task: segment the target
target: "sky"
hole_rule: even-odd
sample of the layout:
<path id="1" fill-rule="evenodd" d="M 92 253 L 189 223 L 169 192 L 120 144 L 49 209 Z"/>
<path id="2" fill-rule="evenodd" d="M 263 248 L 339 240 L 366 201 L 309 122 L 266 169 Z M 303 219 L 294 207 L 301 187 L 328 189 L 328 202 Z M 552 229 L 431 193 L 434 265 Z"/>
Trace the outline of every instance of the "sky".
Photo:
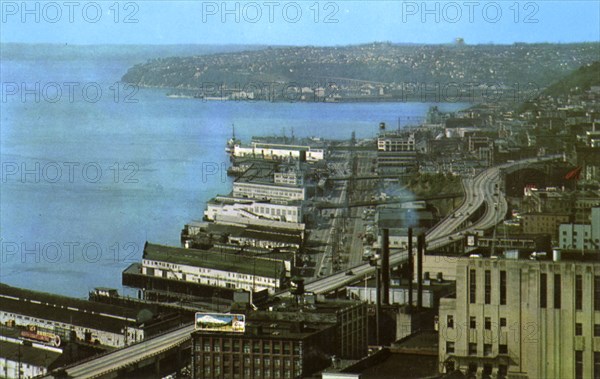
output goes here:
<path id="1" fill-rule="evenodd" d="M 0 0 L 0 42 L 76 44 L 215 44 L 308 45 L 341 45 L 388 41 L 394 43 L 451 43 L 457 38 L 463 38 L 466 44 L 511 44 L 515 42 L 579 42 L 600 41 L 600 0 L 576 1 L 353 1 L 346 0 L 332 1 L 299 0 L 295 1 L 268 0 L 262 1 L 155 1 L 151 0 L 129 1 L 102 0 L 90 1 L 12 1 Z"/>

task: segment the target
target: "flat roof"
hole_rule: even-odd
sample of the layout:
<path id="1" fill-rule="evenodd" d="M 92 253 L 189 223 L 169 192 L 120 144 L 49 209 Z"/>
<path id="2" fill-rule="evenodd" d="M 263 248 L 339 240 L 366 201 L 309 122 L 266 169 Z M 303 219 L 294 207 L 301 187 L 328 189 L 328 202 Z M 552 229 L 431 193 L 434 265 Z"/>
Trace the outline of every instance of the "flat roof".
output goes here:
<path id="1" fill-rule="evenodd" d="M 120 317 L 127 317 L 136 320 L 137 312 L 129 308 L 70 297 L 22 288 L 10 286 L 6 284 L 0 283 L 0 295 L 3 299 L 0 303 L 0 309 L 4 309 L 3 305 L 3 301 L 6 296 L 21 299 L 36 301 L 51 307 L 55 305 L 59 307 L 75 309 L 81 312 L 89 313 L 93 312 L 119 316 Z"/>
<path id="2" fill-rule="evenodd" d="M 123 326 L 133 326 L 137 324 L 136 321 L 128 321 L 99 314 L 90 314 L 89 312 L 69 309 L 67 305 L 59 306 L 55 306 L 52 304 L 40 304 L 31 302 L 27 300 L 17 300 L 5 297 L 0 299 L 0 308 L 2 311 L 33 318 L 49 320 L 66 324 L 121 334 Z M 25 319 L 25 323 L 21 322 L 17 318 L 18 324 L 27 324 Z M 128 308 L 123 308 L 124 311 L 131 312 Z"/>
<path id="3" fill-rule="evenodd" d="M 209 251 L 194 249 L 189 249 L 146 243 L 143 255 L 143 259 L 188 265 L 197 267 L 210 268 L 230 272 L 237 272 L 250 275 L 255 275 L 272 278 L 280 278 L 285 269 L 284 263 L 280 261 L 275 261 L 259 258 L 255 258 L 229 253 L 220 253 Z"/>
<path id="4" fill-rule="evenodd" d="M 293 320 L 271 319 L 253 319 L 253 313 L 246 314 L 246 333 L 205 331 L 196 331 L 192 332 L 192 337 L 197 337 L 205 335 L 215 336 L 259 339 L 286 339 L 301 340 L 331 328 L 335 328 L 335 324 L 324 322 L 302 321 Z"/>
<path id="5" fill-rule="evenodd" d="M 32 346 L 4 341 L 0 341 L 0 357 L 16 362 L 19 362 L 39 367 L 43 367 L 47 368 L 60 357 L 62 353 L 60 353 L 48 350 L 36 348 Z"/>

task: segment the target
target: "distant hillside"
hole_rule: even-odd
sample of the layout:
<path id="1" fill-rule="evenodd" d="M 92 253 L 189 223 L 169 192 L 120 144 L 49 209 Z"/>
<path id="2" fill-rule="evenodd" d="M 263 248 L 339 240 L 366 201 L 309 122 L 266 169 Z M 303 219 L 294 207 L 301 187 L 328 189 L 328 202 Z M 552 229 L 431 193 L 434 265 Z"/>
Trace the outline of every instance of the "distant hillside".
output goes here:
<path id="1" fill-rule="evenodd" d="M 557 82 L 547 87 L 542 93 L 542 97 L 551 96 L 555 97 L 570 93 L 581 93 L 587 91 L 593 86 L 600 86 L 600 61 L 597 61 L 590 64 L 585 65 L 577 69 Z"/>
<path id="2" fill-rule="evenodd" d="M 577 68 L 597 61 L 600 43 L 562 44 L 529 44 L 461 46 L 453 45 L 399 45 L 387 43 L 374 43 L 365 45 L 337 47 L 284 47 L 229 53 L 153 59 L 130 68 L 121 80 L 141 86 L 200 91 L 210 83 L 221 83 L 227 88 L 243 88 L 250 83 L 288 83 L 298 86 L 314 87 L 332 82 L 347 89 L 348 96 L 360 96 L 368 94 L 384 97 L 396 97 L 406 83 L 425 83 L 443 86 L 454 85 L 453 89 L 472 83 L 510 87 L 519 84 L 521 88 L 533 82 L 539 88 L 545 88 L 557 78 L 565 75 Z"/>

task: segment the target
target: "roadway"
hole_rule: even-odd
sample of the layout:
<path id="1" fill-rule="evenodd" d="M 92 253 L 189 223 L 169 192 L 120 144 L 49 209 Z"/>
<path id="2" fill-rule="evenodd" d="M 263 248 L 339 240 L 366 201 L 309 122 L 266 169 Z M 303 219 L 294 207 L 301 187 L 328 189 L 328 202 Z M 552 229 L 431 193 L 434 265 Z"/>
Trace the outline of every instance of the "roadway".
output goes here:
<path id="1" fill-rule="evenodd" d="M 508 209 L 508 204 L 501 192 L 502 186 L 502 170 L 514 166 L 521 166 L 542 161 L 554 160 L 562 157 L 560 154 L 541 158 L 532 158 L 497 166 L 484 170 L 474 177 L 465 179 L 463 183 L 465 190 L 465 199 L 458 209 L 427 232 L 426 237 L 426 245 L 428 249 L 435 249 L 445 246 L 463 238 L 465 233 L 488 229 L 496 225 L 504 219 Z M 360 278 L 374 274 L 376 268 L 367 263 L 355 266 L 350 269 L 351 275 L 346 270 L 317 280 L 305 285 L 305 290 L 319 294 L 327 293 L 355 282 Z M 407 259 L 407 250 L 403 249 L 390 254 L 390 267 L 398 265 Z M 462 228 L 467 222 L 472 213 L 484 205 L 485 207 L 484 215 L 478 220 L 466 228 Z M 289 291 L 282 291 L 278 296 L 290 296 Z"/>
<path id="2" fill-rule="evenodd" d="M 123 367 L 136 364 L 136 363 L 157 355 L 169 350 L 191 338 L 191 334 L 194 329 L 194 325 L 189 325 L 141 342 L 109 353 L 65 369 L 66 374 L 70 377 L 81 379 L 97 378 L 111 373 Z M 55 378 L 50 375 L 43 378 Z M 114 364 L 118 362 L 118 366 Z"/>
<path id="3" fill-rule="evenodd" d="M 556 159 L 562 157 L 560 155 L 541 158 L 534 158 L 506 164 L 485 170 L 473 178 L 464 179 L 465 199 L 454 213 L 455 217 L 451 215 L 445 218 L 427 233 L 426 240 L 428 248 L 437 248 L 456 241 L 452 236 L 467 220 L 474 211 L 485 204 L 486 209 L 483 217 L 458 233 L 490 228 L 503 220 L 507 210 L 507 204 L 501 193 L 501 170 L 516 165 L 524 165 L 536 162 Z M 194 327 L 189 325 L 161 335 L 68 368 L 64 371 L 71 377 L 84 379 L 98 377 L 109 374 L 125 366 L 131 365 L 157 355 L 174 347 L 189 339 Z M 352 274 L 343 271 L 317 280 L 306 285 L 306 291 L 317 293 L 327 293 L 355 282 L 361 278 L 374 273 L 375 268 L 366 263 L 351 268 Z M 407 250 L 400 250 L 390 255 L 390 266 L 396 266 L 407 259 Z M 289 291 L 282 291 L 278 296 L 290 296 Z M 462 238 L 464 234 L 456 234 Z"/>

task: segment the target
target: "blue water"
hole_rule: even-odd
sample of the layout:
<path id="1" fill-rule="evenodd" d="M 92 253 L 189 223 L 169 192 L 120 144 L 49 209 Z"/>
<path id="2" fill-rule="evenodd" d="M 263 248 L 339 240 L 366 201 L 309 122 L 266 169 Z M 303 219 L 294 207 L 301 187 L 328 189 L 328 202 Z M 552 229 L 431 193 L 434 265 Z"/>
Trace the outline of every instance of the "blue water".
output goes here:
<path id="1" fill-rule="evenodd" d="M 0 229 L 2 247 L 0 261 L 0 281 L 7 284 L 84 298 L 95 286 L 108 286 L 121 290 L 121 271 L 131 263 L 140 260 L 145 240 L 178 246 L 180 229 L 188 221 L 201 218 L 205 202 L 216 194 L 230 191 L 231 181 L 221 171 L 203 178 L 203 169 L 226 168 L 228 161 L 223 147 L 231 132 L 231 125 L 235 124 L 237 136 L 247 141 L 254 135 L 289 134 L 292 127 L 296 136 L 313 136 L 348 139 L 354 130 L 359 138 L 374 136 L 380 121 L 396 126 L 399 117 L 422 117 L 430 105 L 421 103 L 345 104 L 272 103 L 260 102 L 204 102 L 193 99 L 172 99 L 165 96 L 166 90 L 141 89 L 135 94 L 120 85 L 118 99 L 112 86 L 135 60 L 125 58 L 113 59 L 108 48 L 100 54 L 85 54 L 67 59 L 32 58 L 30 51 L 26 60 L 3 55 L 1 65 L 2 83 L 0 149 L 1 156 Z M 90 90 L 86 99 L 80 89 L 90 83 L 103 91 L 98 101 L 91 103 L 96 93 Z M 462 109 L 466 104 L 440 104 L 442 110 Z M 32 93 L 22 98 L 20 90 L 29 88 L 38 93 L 39 102 Z M 69 86 L 75 87 L 73 101 L 69 98 Z M 124 101 L 127 94 L 132 94 L 133 103 Z M 64 91 L 57 101 L 57 87 Z M 40 91 L 35 90 L 35 82 L 40 83 Z M 65 83 L 80 83 L 77 87 Z"/>

